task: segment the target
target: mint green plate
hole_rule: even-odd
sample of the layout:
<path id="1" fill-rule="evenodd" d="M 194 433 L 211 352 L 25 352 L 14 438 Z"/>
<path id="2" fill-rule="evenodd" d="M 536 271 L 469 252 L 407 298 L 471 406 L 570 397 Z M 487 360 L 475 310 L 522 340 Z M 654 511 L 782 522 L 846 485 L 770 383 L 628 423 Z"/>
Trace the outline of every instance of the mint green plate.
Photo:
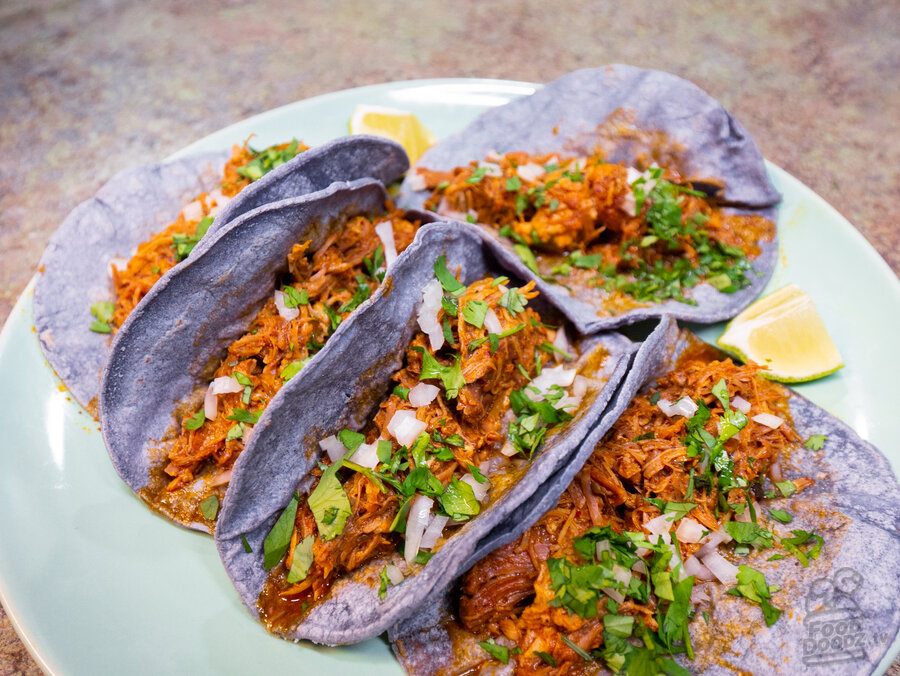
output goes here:
<path id="1" fill-rule="evenodd" d="M 32 327 L 31 285 L 18 301 L 0 336 L 0 406 L 6 422 L 0 454 L 0 599 L 26 645 L 44 670 L 52 674 L 163 674 L 336 673 L 402 674 L 385 641 L 377 639 L 353 647 L 331 648 L 292 644 L 268 635 L 245 611 L 222 568 L 210 538 L 178 528 L 151 513 L 118 478 L 109 461 L 96 422 L 69 397 L 45 361 Z M 895 410 L 900 373 L 896 352 L 900 326 L 900 284 L 886 264 L 848 222 L 806 186 L 771 164 L 771 177 L 785 198 L 779 224 L 783 257 L 769 288 L 795 282 L 812 296 L 848 366 L 820 382 L 799 386 L 799 391 L 849 423 L 889 457 L 895 472 L 900 472 Z M 291 104 L 230 126 L 184 149 L 178 155 L 229 147 L 256 133 L 255 144 L 264 146 L 296 137 L 315 145 L 344 133 L 357 102 L 412 110 L 439 138 L 461 127 L 485 109 L 531 93 L 535 86 L 527 83 L 461 79 L 401 82 L 347 90 Z M 722 325 L 704 328 L 700 335 L 711 341 L 721 333 Z M 890 655 L 897 655 L 900 643 L 895 641 Z"/>

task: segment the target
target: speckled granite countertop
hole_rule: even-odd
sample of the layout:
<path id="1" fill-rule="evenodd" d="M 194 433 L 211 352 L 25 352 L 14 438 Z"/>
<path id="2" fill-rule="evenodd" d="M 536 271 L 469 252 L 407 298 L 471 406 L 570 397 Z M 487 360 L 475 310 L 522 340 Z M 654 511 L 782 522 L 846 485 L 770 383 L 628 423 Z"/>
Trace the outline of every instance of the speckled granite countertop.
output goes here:
<path id="1" fill-rule="evenodd" d="M 352 86 L 413 78 L 470 76 L 546 81 L 576 68 L 619 62 L 671 71 L 701 85 L 735 114 L 756 138 L 765 156 L 811 186 L 856 226 L 896 272 L 900 272 L 900 230 L 895 215 L 900 196 L 900 3 L 806 0 L 790 3 L 675 2 L 663 4 L 572 1 L 550 8 L 547 2 L 417 3 L 350 1 L 326 9 L 327 3 L 216 1 L 127 3 L 114 0 L 8 0 L 0 5 L 0 323 L 33 273 L 50 234 L 67 213 L 119 170 L 163 157 L 194 140 L 239 119 L 296 100 Z M 41 673 L 0 610 L 0 675 Z M 889 672 L 900 676 L 900 661 Z"/>

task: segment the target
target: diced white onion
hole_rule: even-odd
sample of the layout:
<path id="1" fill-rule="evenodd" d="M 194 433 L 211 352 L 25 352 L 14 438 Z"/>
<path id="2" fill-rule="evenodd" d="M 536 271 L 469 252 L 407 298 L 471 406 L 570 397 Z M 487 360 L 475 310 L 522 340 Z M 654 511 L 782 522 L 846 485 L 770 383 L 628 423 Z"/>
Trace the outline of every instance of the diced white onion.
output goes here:
<path id="1" fill-rule="evenodd" d="M 501 454 L 507 457 L 511 457 L 517 454 L 518 452 L 511 442 L 507 438 L 504 443 L 500 450 Z"/>
<path id="2" fill-rule="evenodd" d="M 416 173 L 408 175 L 407 179 L 409 184 L 410 189 L 414 191 L 423 191 L 427 189 L 427 186 L 425 178 L 422 174 Z"/>
<path id="3" fill-rule="evenodd" d="M 425 406 L 431 403 L 437 396 L 439 392 L 439 388 L 431 384 L 421 382 L 409 390 L 408 396 L 408 400 L 413 406 L 418 407 Z"/>
<path id="4" fill-rule="evenodd" d="M 618 603 L 622 603 L 626 597 L 622 593 L 610 587 L 606 587 L 601 589 L 602 592 L 611 598 Z"/>
<path id="5" fill-rule="evenodd" d="M 620 208 L 627 214 L 632 217 L 636 216 L 636 200 L 633 192 L 628 190 L 621 199 Z"/>
<path id="6" fill-rule="evenodd" d="M 595 547 L 596 555 L 599 560 L 603 551 L 610 551 L 610 544 L 609 540 L 604 539 L 596 542 Z"/>
<path id="7" fill-rule="evenodd" d="M 500 334 L 504 331 L 499 319 L 492 309 L 489 308 L 486 313 L 483 325 L 490 333 Z"/>
<path id="8" fill-rule="evenodd" d="M 680 521 L 676 533 L 676 537 L 680 543 L 695 543 L 699 542 L 705 529 L 700 523 L 688 517 L 683 517 Z"/>
<path id="9" fill-rule="evenodd" d="M 586 393 L 595 382 L 593 379 L 578 375 L 577 374 L 573 381 L 572 394 L 575 397 L 583 398 Z"/>
<path id="10" fill-rule="evenodd" d="M 770 471 L 771 477 L 775 482 L 779 482 L 784 480 L 781 463 L 781 459 L 780 455 L 776 455 L 775 459 L 770 467 Z"/>
<path id="11" fill-rule="evenodd" d="M 701 560 L 704 566 L 723 584 L 732 584 L 736 583 L 737 579 L 738 568 L 728 561 L 717 552 L 713 551 L 702 558 Z"/>
<path id="12" fill-rule="evenodd" d="M 467 213 L 456 210 L 450 208 L 445 196 L 438 205 L 438 213 L 448 218 L 459 221 L 465 222 L 466 220 Z"/>
<path id="13" fill-rule="evenodd" d="M 285 296 L 284 292 L 275 289 L 274 296 L 274 302 L 279 315 L 284 319 L 288 321 L 291 321 L 299 316 L 299 310 L 295 307 L 291 308 L 286 305 Z"/>
<path id="14" fill-rule="evenodd" d="M 631 568 L 634 572 L 644 575 L 648 574 L 646 563 L 643 559 L 640 559 L 634 563 Z"/>
<path id="15" fill-rule="evenodd" d="M 241 438 L 245 446 L 249 443 L 252 434 L 255 426 L 244 423 L 243 428 L 243 433 Z"/>
<path id="16" fill-rule="evenodd" d="M 695 556 L 690 556 L 684 563 L 684 571 L 689 576 L 694 576 L 699 580 L 712 580 L 714 576 Z"/>
<path id="17" fill-rule="evenodd" d="M 394 585 L 398 585 L 404 580 L 404 576 L 402 572 L 399 567 L 393 564 L 388 564 L 385 568 L 385 574 L 389 581 Z"/>
<path id="18" fill-rule="evenodd" d="M 523 180 L 530 182 L 533 182 L 542 176 L 546 173 L 544 167 L 538 164 L 532 162 L 518 166 L 516 171 L 518 176 Z"/>
<path id="19" fill-rule="evenodd" d="M 661 514 L 643 525 L 643 528 L 652 535 L 668 534 L 670 528 L 672 524 L 672 515 L 668 514 Z"/>
<path id="20" fill-rule="evenodd" d="M 214 379 L 210 386 L 214 394 L 223 394 L 239 392 L 243 391 L 243 387 L 234 376 L 222 376 Z"/>
<path id="21" fill-rule="evenodd" d="M 332 462 L 335 462 L 345 455 L 347 451 L 346 447 L 343 444 L 334 434 L 319 441 L 320 448 L 325 451 Z"/>
<path id="22" fill-rule="evenodd" d="M 239 392 L 244 389 L 233 376 L 221 376 L 213 380 L 208 387 L 207 391 L 204 398 L 204 413 L 206 418 L 210 420 L 215 420 L 217 413 L 218 395 L 221 394 Z"/>
<path id="23" fill-rule="evenodd" d="M 735 396 L 731 401 L 731 405 L 738 410 L 745 414 L 749 413 L 751 407 L 751 403 L 743 398 L 739 396 Z"/>
<path id="24" fill-rule="evenodd" d="M 527 396 L 534 401 L 540 400 L 551 391 L 552 385 L 559 385 L 560 387 L 567 388 L 573 384 L 577 371 L 574 369 L 566 369 L 563 365 L 552 367 L 542 369 L 541 374 L 534 379 L 524 391 Z M 540 392 L 540 394 L 533 393 L 531 387 L 537 388 Z"/>
<path id="25" fill-rule="evenodd" d="M 618 564 L 613 564 L 612 572 L 615 579 L 627 588 L 633 576 L 630 570 Z"/>
<path id="26" fill-rule="evenodd" d="M 699 549 L 696 555 L 701 559 L 710 553 L 716 551 L 719 544 L 729 542 L 732 538 L 723 530 L 715 530 L 710 532 L 707 536 L 700 540 L 700 542 L 703 546 Z"/>
<path id="27" fill-rule="evenodd" d="M 581 404 L 582 398 L 574 396 L 564 396 L 555 406 L 556 408 L 564 410 L 571 413 L 579 408 Z"/>
<path id="28" fill-rule="evenodd" d="M 430 345 L 434 352 L 444 345 L 443 331 L 437 318 L 441 305 L 443 294 L 442 286 L 438 280 L 434 279 L 423 288 L 423 302 L 419 309 L 417 319 L 420 329 L 429 337 Z"/>
<path id="29" fill-rule="evenodd" d="M 491 149 L 486 153 L 485 157 L 486 161 L 498 163 L 502 159 L 502 155 L 495 149 Z"/>
<path id="30" fill-rule="evenodd" d="M 471 473 L 467 473 L 459 480 L 471 486 L 475 497 L 479 503 L 483 501 L 489 489 L 489 483 L 487 479 L 482 483 L 478 482 Z"/>
<path id="31" fill-rule="evenodd" d="M 571 354 L 568 340 L 565 328 L 563 327 L 557 330 L 553 343 L 554 347 L 563 352 Z M 563 359 L 563 355 L 558 353 L 554 353 Z"/>
<path id="32" fill-rule="evenodd" d="M 425 530 L 419 545 L 420 549 L 432 549 L 436 544 L 442 533 L 444 528 L 449 520 L 449 516 L 444 516 L 434 515 Z"/>
<path id="33" fill-rule="evenodd" d="M 401 445 L 409 447 L 416 439 L 427 427 L 426 423 L 417 419 L 414 411 L 406 410 L 399 410 L 395 412 L 387 426 L 387 429 Z"/>
<path id="34" fill-rule="evenodd" d="M 200 220 L 203 216 L 203 204 L 198 200 L 191 202 L 183 207 L 181 214 L 186 221 L 193 221 Z"/>
<path id="35" fill-rule="evenodd" d="M 783 419 L 770 413 L 760 413 L 750 419 L 756 422 L 772 429 L 776 429 L 785 422 Z"/>
<path id="36" fill-rule="evenodd" d="M 690 598 L 693 605 L 696 605 L 710 600 L 707 590 L 705 585 L 699 587 L 695 584 L 692 589 Z M 712 579 L 711 574 L 709 579 Z"/>
<path id="37" fill-rule="evenodd" d="M 685 572 L 679 548 L 676 543 L 667 543 L 672 554 L 669 563 L 669 569 L 677 573 L 677 580 L 680 581 L 687 577 L 687 573 Z"/>
<path id="38" fill-rule="evenodd" d="M 377 455 L 377 442 L 372 444 L 362 443 L 351 457 L 350 461 L 370 469 L 374 469 L 379 461 Z"/>
<path id="39" fill-rule="evenodd" d="M 500 177 L 504 174 L 501 168 L 498 164 L 491 162 L 480 162 L 478 166 L 482 169 L 484 169 L 484 175 L 491 177 Z"/>
<path id="40" fill-rule="evenodd" d="M 663 398 L 659 400 L 657 405 L 663 413 L 669 417 L 680 415 L 690 418 L 695 414 L 698 409 L 698 404 L 688 397 L 683 397 L 673 404 L 667 400 Z"/>
<path id="41" fill-rule="evenodd" d="M 231 477 L 233 469 L 228 469 L 220 472 L 206 484 L 209 486 L 214 487 L 226 484 L 230 482 Z"/>
<path id="42" fill-rule="evenodd" d="M 405 540 L 404 557 L 407 564 L 411 564 L 419 550 L 422 538 L 428 523 L 433 503 L 432 499 L 423 495 L 419 495 L 412 502 L 407 518 L 407 523 L 405 533 Z"/>
<path id="43" fill-rule="evenodd" d="M 375 232 L 383 244 L 386 268 L 390 268 L 398 256 L 396 248 L 393 227 L 391 220 L 386 220 L 375 226 Z"/>

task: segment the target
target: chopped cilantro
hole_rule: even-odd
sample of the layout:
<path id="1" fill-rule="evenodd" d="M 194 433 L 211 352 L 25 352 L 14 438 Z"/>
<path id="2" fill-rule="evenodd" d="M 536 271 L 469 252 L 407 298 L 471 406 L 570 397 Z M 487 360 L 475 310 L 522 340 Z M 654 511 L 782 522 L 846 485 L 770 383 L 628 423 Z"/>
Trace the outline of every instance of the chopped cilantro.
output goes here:
<path id="1" fill-rule="evenodd" d="M 545 652 L 535 650 L 534 654 L 541 658 L 545 663 L 554 668 L 558 666 L 557 662 L 553 656 Z"/>
<path id="2" fill-rule="evenodd" d="M 540 274 L 538 268 L 537 261 L 532 251 L 527 244 L 516 243 L 518 244 L 514 244 L 514 250 L 527 268 L 536 274 Z"/>
<path id="3" fill-rule="evenodd" d="M 467 323 L 480 329 L 483 325 L 486 314 L 489 308 L 488 304 L 482 300 L 470 300 L 462 309 L 463 317 Z"/>
<path id="4" fill-rule="evenodd" d="M 503 294 L 498 302 L 499 306 L 504 308 L 513 316 L 524 310 L 528 302 L 524 295 L 520 293 L 518 289 L 514 288 L 510 288 Z"/>
<path id="5" fill-rule="evenodd" d="M 776 509 L 769 509 L 768 512 L 771 517 L 777 521 L 784 524 L 788 524 L 793 520 L 793 516 L 788 512 L 784 510 Z"/>
<path id="6" fill-rule="evenodd" d="M 230 441 L 239 439 L 243 437 L 244 431 L 243 423 L 237 423 L 231 427 L 226 434 L 226 441 Z"/>
<path id="7" fill-rule="evenodd" d="M 773 544 L 773 536 L 770 531 L 759 525 L 751 522 L 731 521 L 723 523 L 723 528 L 737 543 L 751 545 L 759 549 L 771 548 Z"/>
<path id="8" fill-rule="evenodd" d="M 781 544 L 792 554 L 798 559 L 803 567 L 808 567 L 809 563 L 809 559 L 816 559 L 820 555 L 824 542 L 823 538 L 813 532 L 809 532 L 802 530 L 792 530 L 793 538 L 780 538 Z M 799 548 L 803 545 L 805 545 L 811 541 L 815 543 L 811 548 L 805 551 Z"/>
<path id="9" fill-rule="evenodd" d="M 312 357 L 307 357 L 302 360 L 297 360 L 290 363 L 282 369 L 279 375 L 281 379 L 285 382 L 289 381 L 298 374 L 309 361 Z"/>
<path id="10" fill-rule="evenodd" d="M 817 451 L 822 449 L 828 437 L 822 434 L 812 434 L 804 444 L 805 448 L 810 450 Z"/>
<path id="11" fill-rule="evenodd" d="M 344 429 L 339 432 L 338 437 L 342 444 L 350 451 L 355 452 L 361 444 L 365 442 L 365 435 L 358 432 L 347 429 Z"/>
<path id="12" fill-rule="evenodd" d="M 199 505 L 200 512 L 207 520 L 212 521 L 216 518 L 219 508 L 219 498 L 215 495 L 211 495 L 211 496 L 203 500 Z"/>
<path id="13" fill-rule="evenodd" d="M 452 399 L 457 396 L 460 389 L 465 386 L 465 382 L 460 365 L 460 355 L 455 355 L 455 364 L 451 366 L 442 366 L 429 351 L 419 345 L 412 349 L 422 353 L 423 361 L 419 380 L 434 379 L 440 379 L 444 386 L 447 399 Z"/>
<path id="14" fill-rule="evenodd" d="M 478 483 L 484 483 L 488 478 L 474 465 L 468 462 L 467 466 L 470 472 L 474 478 Z"/>
<path id="15" fill-rule="evenodd" d="M 586 661 L 594 661 L 590 654 L 583 650 L 582 648 L 562 634 L 560 634 L 561 640 L 575 652 L 581 658 Z"/>
<path id="16" fill-rule="evenodd" d="M 309 293 L 304 289 L 298 291 L 295 287 L 288 285 L 283 288 L 282 291 L 284 295 L 284 303 L 287 308 L 295 308 L 301 305 L 308 305 L 309 301 Z"/>
<path id="17" fill-rule="evenodd" d="M 204 423 L 206 418 L 204 409 L 200 409 L 191 417 L 183 421 L 184 428 L 191 431 L 199 429 Z"/>
<path id="18" fill-rule="evenodd" d="M 242 535 L 241 538 L 245 553 L 252 553 L 252 550 L 253 551 L 251 546 L 247 540 L 245 535 Z"/>
<path id="19" fill-rule="evenodd" d="M 746 598 L 760 605 L 765 619 L 766 626 L 771 626 L 778 620 L 782 611 L 768 603 L 772 592 L 778 588 L 768 585 L 763 574 L 747 565 L 740 565 L 737 575 L 737 586 L 728 591 L 729 594 Z"/>
<path id="20" fill-rule="evenodd" d="M 520 189 L 522 185 L 520 177 L 517 175 L 507 178 L 505 186 L 506 191 L 511 192 L 516 192 Z"/>
<path id="21" fill-rule="evenodd" d="M 504 664 L 508 664 L 510 655 L 510 649 L 507 647 L 496 643 L 493 638 L 489 638 L 487 641 L 479 642 L 478 645 L 495 659 L 496 659 Z"/>
<path id="22" fill-rule="evenodd" d="M 89 326 L 89 330 L 99 333 L 111 333 L 111 327 L 109 323 L 114 313 L 115 307 L 114 302 L 102 301 L 93 303 L 90 307 L 90 312 L 96 318 Z"/>
<path id="23" fill-rule="evenodd" d="M 232 414 L 226 417 L 226 419 L 249 424 L 256 424 L 263 412 L 262 410 L 252 413 L 245 409 L 241 408 L 232 408 Z"/>
<path id="24" fill-rule="evenodd" d="M 472 488 L 469 484 L 461 481 L 457 478 L 453 477 L 442 493 L 438 497 L 438 501 L 445 513 L 455 521 L 466 521 L 480 512 L 480 506 Z"/>
<path id="25" fill-rule="evenodd" d="M 405 387 L 398 385 L 393 388 L 393 394 L 404 400 L 408 400 L 409 388 Z"/>
<path id="26" fill-rule="evenodd" d="M 446 266 L 446 256 L 443 254 L 439 256 L 434 264 L 434 270 L 435 276 L 441 284 L 444 290 L 456 296 L 462 295 L 466 287 L 455 278 L 449 271 Z"/>
<path id="27" fill-rule="evenodd" d="M 287 583 L 292 584 L 302 581 L 306 578 L 313 562 L 313 547 L 315 536 L 311 534 L 307 536 L 299 543 L 294 548 L 291 567 L 286 578 Z"/>
<path id="28" fill-rule="evenodd" d="M 264 542 L 264 568 L 269 570 L 279 563 L 284 557 L 290 544 L 294 523 L 299 501 L 295 494 L 276 521 Z"/>
<path id="29" fill-rule="evenodd" d="M 434 555 L 434 553 L 421 550 L 416 554 L 414 561 L 421 565 L 425 565 Z"/>
<path id="30" fill-rule="evenodd" d="M 338 470 L 343 466 L 343 462 L 351 453 L 325 469 L 315 488 L 310 494 L 307 501 L 317 523 L 320 537 L 323 542 L 332 540 L 342 532 L 347 519 L 351 513 L 351 507 L 349 499 L 344 489 L 336 475 Z M 327 524 L 325 519 L 327 511 L 333 515 Z"/>
<path id="31" fill-rule="evenodd" d="M 252 181 L 257 180 L 282 164 L 288 161 L 298 154 L 299 142 L 295 139 L 283 149 L 279 150 L 273 146 L 260 151 L 252 150 L 255 156 L 246 164 L 236 169 L 238 174 Z"/>

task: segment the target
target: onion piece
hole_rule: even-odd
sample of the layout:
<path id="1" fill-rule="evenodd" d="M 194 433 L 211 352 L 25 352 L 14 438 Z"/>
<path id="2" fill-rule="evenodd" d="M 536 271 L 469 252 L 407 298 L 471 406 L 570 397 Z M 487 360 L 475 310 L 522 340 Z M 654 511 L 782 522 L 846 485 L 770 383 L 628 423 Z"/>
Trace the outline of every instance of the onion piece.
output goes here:
<path id="1" fill-rule="evenodd" d="M 319 441 L 319 447 L 326 452 L 329 458 L 332 462 L 336 462 L 345 455 L 348 449 L 344 445 L 334 434 Z"/>
<path id="2" fill-rule="evenodd" d="M 633 572 L 635 572 L 645 576 L 648 575 L 648 569 L 646 563 L 643 559 L 640 559 L 634 563 L 631 568 Z"/>
<path id="3" fill-rule="evenodd" d="M 417 319 L 420 329 L 429 337 L 430 345 L 434 352 L 444 345 L 443 331 L 437 318 L 443 295 L 443 290 L 439 281 L 435 279 L 425 285 L 423 292 L 423 301 L 418 311 Z"/>
<path id="4" fill-rule="evenodd" d="M 560 327 L 557 331 L 552 345 L 558 350 L 570 354 L 570 344 L 564 327 Z M 557 352 L 554 354 L 561 358 L 568 358 Z"/>
<path id="5" fill-rule="evenodd" d="M 723 530 L 713 530 L 706 537 L 700 540 L 702 546 L 695 555 L 701 559 L 716 550 L 719 544 L 729 542 L 732 538 Z"/>
<path id="6" fill-rule="evenodd" d="M 519 452 L 507 438 L 500 450 L 501 454 L 507 457 L 511 457 L 516 455 Z"/>
<path id="7" fill-rule="evenodd" d="M 384 246 L 384 252 L 386 269 L 389 269 L 396 260 L 398 256 L 395 243 L 393 225 L 390 220 L 385 220 L 374 227 L 375 231 Z"/>
<path id="8" fill-rule="evenodd" d="M 692 417 L 698 411 L 698 405 L 691 398 L 686 397 L 682 397 L 673 404 L 664 398 L 659 399 L 657 405 L 664 414 L 670 417 L 677 415 L 681 415 L 688 418 Z"/>
<path id="9" fill-rule="evenodd" d="M 475 498 L 479 503 L 483 501 L 490 487 L 489 481 L 486 479 L 482 482 L 478 482 L 471 473 L 467 473 L 461 477 L 460 481 L 468 484 L 472 488 Z"/>
<path id="10" fill-rule="evenodd" d="M 690 598 L 692 604 L 696 605 L 711 600 L 707 592 L 706 586 L 699 586 L 695 585 L 692 589 Z"/>
<path id="11" fill-rule="evenodd" d="M 544 167 L 538 164 L 531 162 L 518 166 L 516 170 L 517 175 L 523 180 L 530 182 L 533 182 L 542 176 L 546 173 Z"/>
<path id="12" fill-rule="evenodd" d="M 410 189 L 414 191 L 423 191 L 427 189 L 427 186 L 425 178 L 422 174 L 417 173 L 409 174 L 407 179 Z"/>
<path id="13" fill-rule="evenodd" d="M 776 429 L 784 423 L 784 419 L 769 413 L 761 413 L 752 417 L 751 420 L 772 429 Z"/>
<path id="14" fill-rule="evenodd" d="M 664 513 L 652 519 L 643 525 L 643 528 L 648 532 L 654 535 L 668 534 L 672 524 L 672 515 Z"/>
<path id="15" fill-rule="evenodd" d="M 730 402 L 733 407 L 738 410 L 745 414 L 749 413 L 751 407 L 751 403 L 745 399 L 739 396 L 735 396 Z"/>
<path id="16" fill-rule="evenodd" d="M 497 164 L 493 162 L 479 162 L 478 168 L 483 169 L 485 176 L 494 177 L 502 177 L 503 173 L 502 168 Z"/>
<path id="17" fill-rule="evenodd" d="M 406 410 L 397 410 L 392 417 L 386 428 L 401 445 L 409 447 L 416 439 L 427 427 L 426 423 L 417 419 L 414 411 Z"/>
<path id="18" fill-rule="evenodd" d="M 217 416 L 217 411 L 218 397 L 213 391 L 212 384 L 210 384 L 204 397 L 204 412 L 206 420 L 215 420 Z"/>
<path id="19" fill-rule="evenodd" d="M 613 574 L 613 577 L 627 589 L 630 582 L 633 576 L 630 570 L 618 564 L 613 564 L 612 570 Z"/>
<path id="20" fill-rule="evenodd" d="M 699 542 L 705 529 L 700 523 L 688 517 L 683 517 L 679 522 L 675 535 L 679 542 L 686 543 L 695 543 Z"/>
<path id="21" fill-rule="evenodd" d="M 728 561 L 717 552 L 713 551 L 702 558 L 701 560 L 704 566 L 723 584 L 735 584 L 737 581 L 738 568 Z"/>
<path id="22" fill-rule="evenodd" d="M 485 315 L 483 325 L 490 333 L 500 334 L 504 331 L 499 319 L 492 309 L 489 308 Z"/>
<path id="23" fill-rule="evenodd" d="M 449 520 L 449 516 L 444 516 L 434 515 L 425 530 L 419 545 L 420 549 L 432 549 L 436 544 L 442 533 L 444 528 Z"/>
<path id="24" fill-rule="evenodd" d="M 124 271 L 127 267 L 128 259 L 123 258 L 119 257 L 115 257 L 108 263 L 107 268 L 108 275 L 112 280 L 113 276 L 113 267 L 120 271 Z"/>
<path id="25" fill-rule="evenodd" d="M 405 540 L 404 557 L 407 564 L 411 564 L 419 550 L 421 541 L 428 523 L 433 503 L 432 499 L 423 495 L 418 495 L 412 503 L 407 518 L 407 523 L 405 533 Z"/>
<path id="26" fill-rule="evenodd" d="M 710 570 L 699 561 L 696 556 L 690 556 L 684 563 L 684 571 L 689 576 L 694 576 L 699 580 L 712 580 L 714 577 Z"/>
<path id="27" fill-rule="evenodd" d="M 601 589 L 602 592 L 611 598 L 618 603 L 622 603 L 625 598 L 624 594 L 610 587 L 606 587 Z"/>
<path id="28" fill-rule="evenodd" d="M 404 580 L 404 576 L 399 567 L 394 564 L 388 564 L 385 568 L 385 574 L 389 581 L 394 585 L 398 585 Z"/>
<path id="29" fill-rule="evenodd" d="M 377 455 L 377 442 L 370 444 L 364 443 L 359 446 L 354 454 L 350 457 L 350 461 L 369 469 L 374 469 L 379 462 Z"/>
<path id="30" fill-rule="evenodd" d="M 204 413 L 207 420 L 215 420 L 217 416 L 218 402 L 218 395 L 221 394 L 239 392 L 244 389 L 233 376 L 221 376 L 213 380 L 209 385 L 206 393 L 204 397 Z"/>
<path id="31" fill-rule="evenodd" d="M 243 423 L 243 433 L 241 438 L 243 443 L 245 447 L 249 442 L 253 432 L 254 426 L 249 424 Z"/>
<path id="32" fill-rule="evenodd" d="M 231 477 L 233 469 L 231 469 L 221 471 L 214 477 L 208 481 L 206 485 L 210 487 L 214 487 L 226 484 L 230 482 Z"/>
<path id="33" fill-rule="evenodd" d="M 567 388 L 573 384 L 577 371 L 574 369 L 568 369 L 561 365 L 552 367 L 542 369 L 541 374 L 532 380 L 529 387 L 524 390 L 527 397 L 533 401 L 538 401 L 544 398 L 544 396 L 550 392 L 553 385 L 559 385 L 560 387 Z M 530 388 L 532 387 L 536 388 L 541 392 L 538 394 L 534 393 Z"/>
<path id="34" fill-rule="evenodd" d="M 274 293 L 274 302 L 279 315 L 285 320 L 290 321 L 298 317 L 299 315 L 299 310 L 295 307 L 292 308 L 287 306 L 285 299 L 286 295 L 281 290 L 276 290 Z"/>
<path id="35" fill-rule="evenodd" d="M 181 213 L 185 221 L 191 222 L 200 220 L 203 216 L 203 205 L 199 200 L 195 200 L 184 206 Z"/>
<path id="36" fill-rule="evenodd" d="M 421 382 L 409 390 L 408 397 L 409 403 L 418 408 L 430 404 L 437 396 L 440 390 L 437 386 L 427 383 Z"/>

